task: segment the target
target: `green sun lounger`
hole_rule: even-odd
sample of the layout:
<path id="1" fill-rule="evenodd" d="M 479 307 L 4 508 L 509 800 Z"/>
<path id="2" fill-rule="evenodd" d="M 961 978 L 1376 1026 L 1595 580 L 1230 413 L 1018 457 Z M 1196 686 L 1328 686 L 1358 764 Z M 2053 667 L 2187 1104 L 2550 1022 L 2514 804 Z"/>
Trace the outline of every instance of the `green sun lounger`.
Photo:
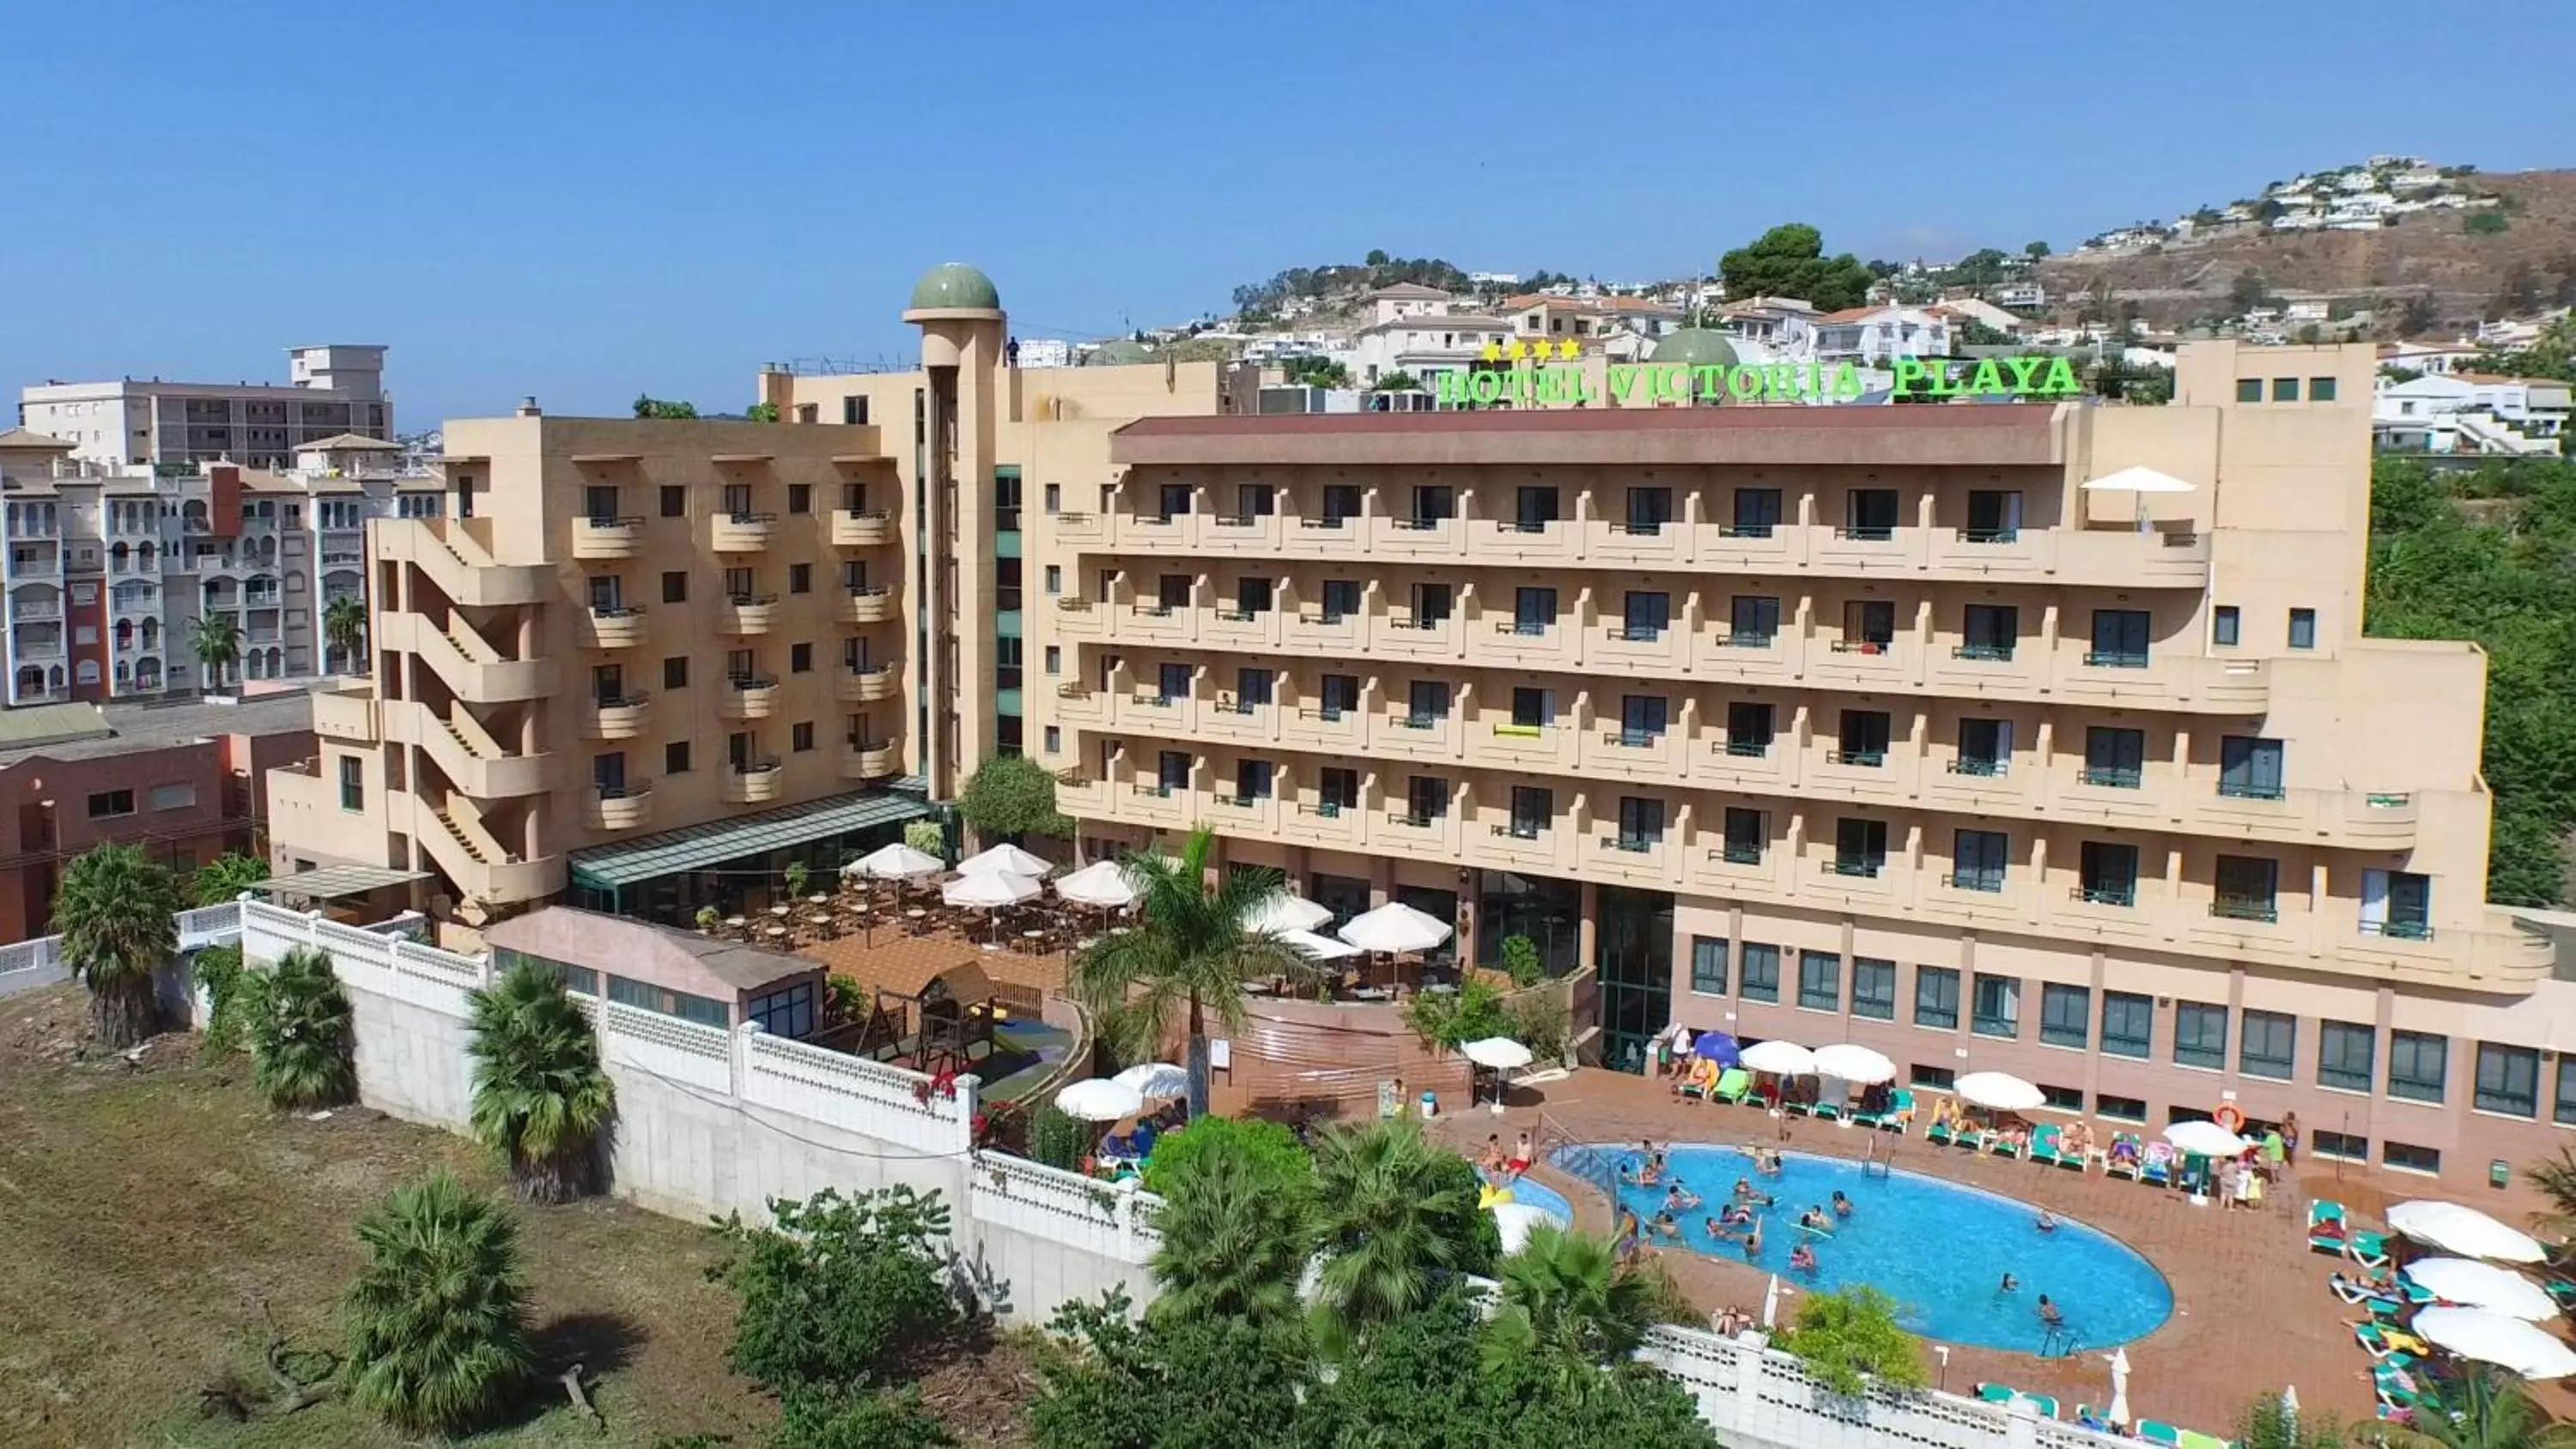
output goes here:
<path id="1" fill-rule="evenodd" d="M 2136 1427 L 2139 1438 L 2148 1442 L 2168 1446 L 2175 1449 L 2180 1445 L 2183 1431 L 2161 1421 L 2139 1420 Z"/>
<path id="2" fill-rule="evenodd" d="M 2338 1202 L 2320 1199 L 2312 1202 L 2308 1214 L 2308 1243 L 2312 1250 L 2338 1256 L 2344 1254 L 2349 1238 L 2349 1228 L 2346 1208 Z"/>
<path id="3" fill-rule="evenodd" d="M 1951 1145 L 1955 1139 L 1954 1129 L 1946 1122 L 1935 1122 L 1927 1129 L 1927 1141 L 1930 1145 L 1941 1146 Z"/>
<path id="4" fill-rule="evenodd" d="M 1911 1117 L 1915 1107 L 1915 1099 L 1909 1089 L 1899 1088 L 1891 1092 L 1889 1108 L 1876 1124 L 1882 1131 L 1892 1131 L 1902 1134 L 1909 1130 Z"/>
<path id="5" fill-rule="evenodd" d="M 2350 1234 L 2345 1250 L 2351 1258 L 2365 1268 L 2375 1270 L 2387 1266 L 2391 1260 L 2388 1248 L 2388 1234 L 2369 1231 L 2354 1231 Z"/>
<path id="6" fill-rule="evenodd" d="M 2059 1148 L 2061 1128 L 2054 1124 L 2041 1126 L 2033 1136 L 2029 1151 L 2029 1158 L 2034 1164 L 2047 1165 L 2058 1165 L 2062 1160 Z"/>
<path id="7" fill-rule="evenodd" d="M 1730 1104 L 1741 1104 L 1751 1091 L 1753 1078 L 1748 1071 L 1740 1067 L 1726 1069 L 1720 1076 L 1715 1086 L 1714 1094 L 1717 1098 Z"/>
<path id="8" fill-rule="evenodd" d="M 2229 1449 L 2228 1441 L 2221 1437 L 2187 1429 L 2179 1431 L 2180 1449 Z"/>

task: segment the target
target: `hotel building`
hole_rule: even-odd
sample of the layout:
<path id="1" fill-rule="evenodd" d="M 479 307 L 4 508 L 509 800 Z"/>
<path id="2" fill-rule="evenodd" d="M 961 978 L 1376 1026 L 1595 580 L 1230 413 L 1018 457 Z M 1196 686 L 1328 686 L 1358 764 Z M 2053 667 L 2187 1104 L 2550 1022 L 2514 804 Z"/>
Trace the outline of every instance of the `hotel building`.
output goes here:
<path id="1" fill-rule="evenodd" d="M 494 905 L 552 897 L 665 920 L 724 891 L 724 866 L 858 837 L 955 793 L 977 761 L 1015 750 L 1054 768 L 1087 858 L 1213 826 L 1227 862 L 1272 865 L 1341 913 L 1399 898 L 1454 921 L 1473 960 L 1525 934 L 1555 970 L 1598 972 L 1588 1052 L 1630 1069 L 1667 1024 L 1882 1049 L 1923 1090 L 1990 1068 L 2040 1083 L 2055 1109 L 2148 1130 L 2232 1102 L 2258 1122 L 2297 1112 L 2314 1153 L 2469 1180 L 2546 1153 L 2576 1118 L 2576 989 L 2553 978 L 2550 945 L 2483 897 L 2490 805 L 2478 772 L 2485 660 L 2472 645 L 2362 637 L 2373 366 L 2368 347 L 2185 347 L 2173 405 L 1680 406 L 1259 417 L 1228 369 L 1145 358 L 1076 369 L 1011 367 L 1000 296 L 980 272 L 949 265 L 924 276 L 905 315 L 925 336 L 917 372 L 761 378 L 781 425 L 534 419 L 450 425 L 451 519 L 377 524 L 375 685 L 317 702 L 321 774 L 271 777 L 281 870 L 325 857 L 430 872 L 439 892 Z M 1725 340 L 1690 329 L 1657 343 L 1655 361 L 1726 365 Z"/>
<path id="2" fill-rule="evenodd" d="M 287 468 L 294 455 L 321 440 L 348 433 L 385 441 L 393 436 L 392 402 L 383 389 L 384 346 L 341 344 L 290 348 L 288 384 L 165 382 L 159 379 L 48 383 L 22 387 L 18 422 L 31 431 L 66 440 L 79 461 L 190 472 L 207 463 L 228 462 L 259 468 Z"/>

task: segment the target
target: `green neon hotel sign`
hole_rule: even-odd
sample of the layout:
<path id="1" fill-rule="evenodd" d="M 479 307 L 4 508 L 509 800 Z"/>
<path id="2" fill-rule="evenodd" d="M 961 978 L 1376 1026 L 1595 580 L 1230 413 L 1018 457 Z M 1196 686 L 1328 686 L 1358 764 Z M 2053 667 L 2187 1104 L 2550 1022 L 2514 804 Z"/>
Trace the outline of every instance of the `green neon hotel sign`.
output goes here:
<path id="1" fill-rule="evenodd" d="M 1517 407 L 1600 403 L 1606 398 L 1623 407 L 1657 403 L 1856 402 L 1866 391 L 1859 368 L 1847 362 L 1716 365 L 1662 364 L 1610 364 L 1598 384 L 1579 364 L 1545 364 L 1438 374 L 1436 401 L 1451 406 L 1510 404 Z M 1900 356 L 1892 361 L 1892 395 L 1898 399 L 1936 400 L 1957 397 L 1989 397 L 2040 400 L 2079 395 L 2082 386 L 2067 358 L 2038 355 L 1967 362 Z"/>

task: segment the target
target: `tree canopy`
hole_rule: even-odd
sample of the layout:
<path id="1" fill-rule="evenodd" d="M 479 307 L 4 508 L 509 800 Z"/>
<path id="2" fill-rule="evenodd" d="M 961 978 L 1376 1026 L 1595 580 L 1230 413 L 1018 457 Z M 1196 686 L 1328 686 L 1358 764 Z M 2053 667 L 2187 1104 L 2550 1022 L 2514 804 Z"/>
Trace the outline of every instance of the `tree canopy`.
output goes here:
<path id="1" fill-rule="evenodd" d="M 1753 242 L 1724 254 L 1719 265 L 1727 295 L 1738 298 L 1765 295 L 1805 300 L 1821 310 L 1832 311 L 1860 305 L 1873 278 L 1868 268 L 1849 252 L 1826 258 L 1820 232 L 1811 225 L 1791 223 L 1773 227 Z"/>
<path id="2" fill-rule="evenodd" d="M 1055 777 L 1038 763 L 1022 755 L 998 755 L 984 761 L 965 782 L 956 807 L 966 824 L 986 839 L 1012 839 L 1031 834 L 1053 837 L 1070 836 L 1072 822 L 1057 810 Z"/>
<path id="3" fill-rule="evenodd" d="M 1780 1338 L 1780 1346 L 1800 1360 L 1802 1366 L 1830 1391 L 1850 1395 L 1861 1394 L 1871 1381 L 1891 1389 L 1917 1389 L 1929 1383 L 1920 1341 L 1898 1324 L 1894 1301 L 1875 1287 L 1857 1286 L 1836 1291 L 1807 1293 L 1801 1301 L 1794 1326 Z"/>
<path id="4" fill-rule="evenodd" d="M 639 419 L 695 419 L 699 415 L 693 404 L 686 401 L 660 399 L 640 394 L 633 404 L 633 416 Z"/>

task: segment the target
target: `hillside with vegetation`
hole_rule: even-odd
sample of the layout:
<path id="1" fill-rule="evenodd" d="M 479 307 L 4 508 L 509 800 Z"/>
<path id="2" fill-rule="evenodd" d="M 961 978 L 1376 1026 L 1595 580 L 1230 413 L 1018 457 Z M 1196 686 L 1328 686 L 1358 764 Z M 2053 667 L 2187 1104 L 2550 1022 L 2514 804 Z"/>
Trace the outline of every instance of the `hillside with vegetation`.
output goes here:
<path id="1" fill-rule="evenodd" d="M 2570 901 L 2568 836 L 2576 829 L 2576 464 L 2553 459 L 2498 461 L 2472 470 L 2436 472 L 2414 458 L 2381 459 L 2374 480 L 2365 632 L 2380 637 L 2475 640 L 2489 655 L 2483 766 L 2495 802 L 2488 899 L 2511 904 L 2552 905 Z"/>

